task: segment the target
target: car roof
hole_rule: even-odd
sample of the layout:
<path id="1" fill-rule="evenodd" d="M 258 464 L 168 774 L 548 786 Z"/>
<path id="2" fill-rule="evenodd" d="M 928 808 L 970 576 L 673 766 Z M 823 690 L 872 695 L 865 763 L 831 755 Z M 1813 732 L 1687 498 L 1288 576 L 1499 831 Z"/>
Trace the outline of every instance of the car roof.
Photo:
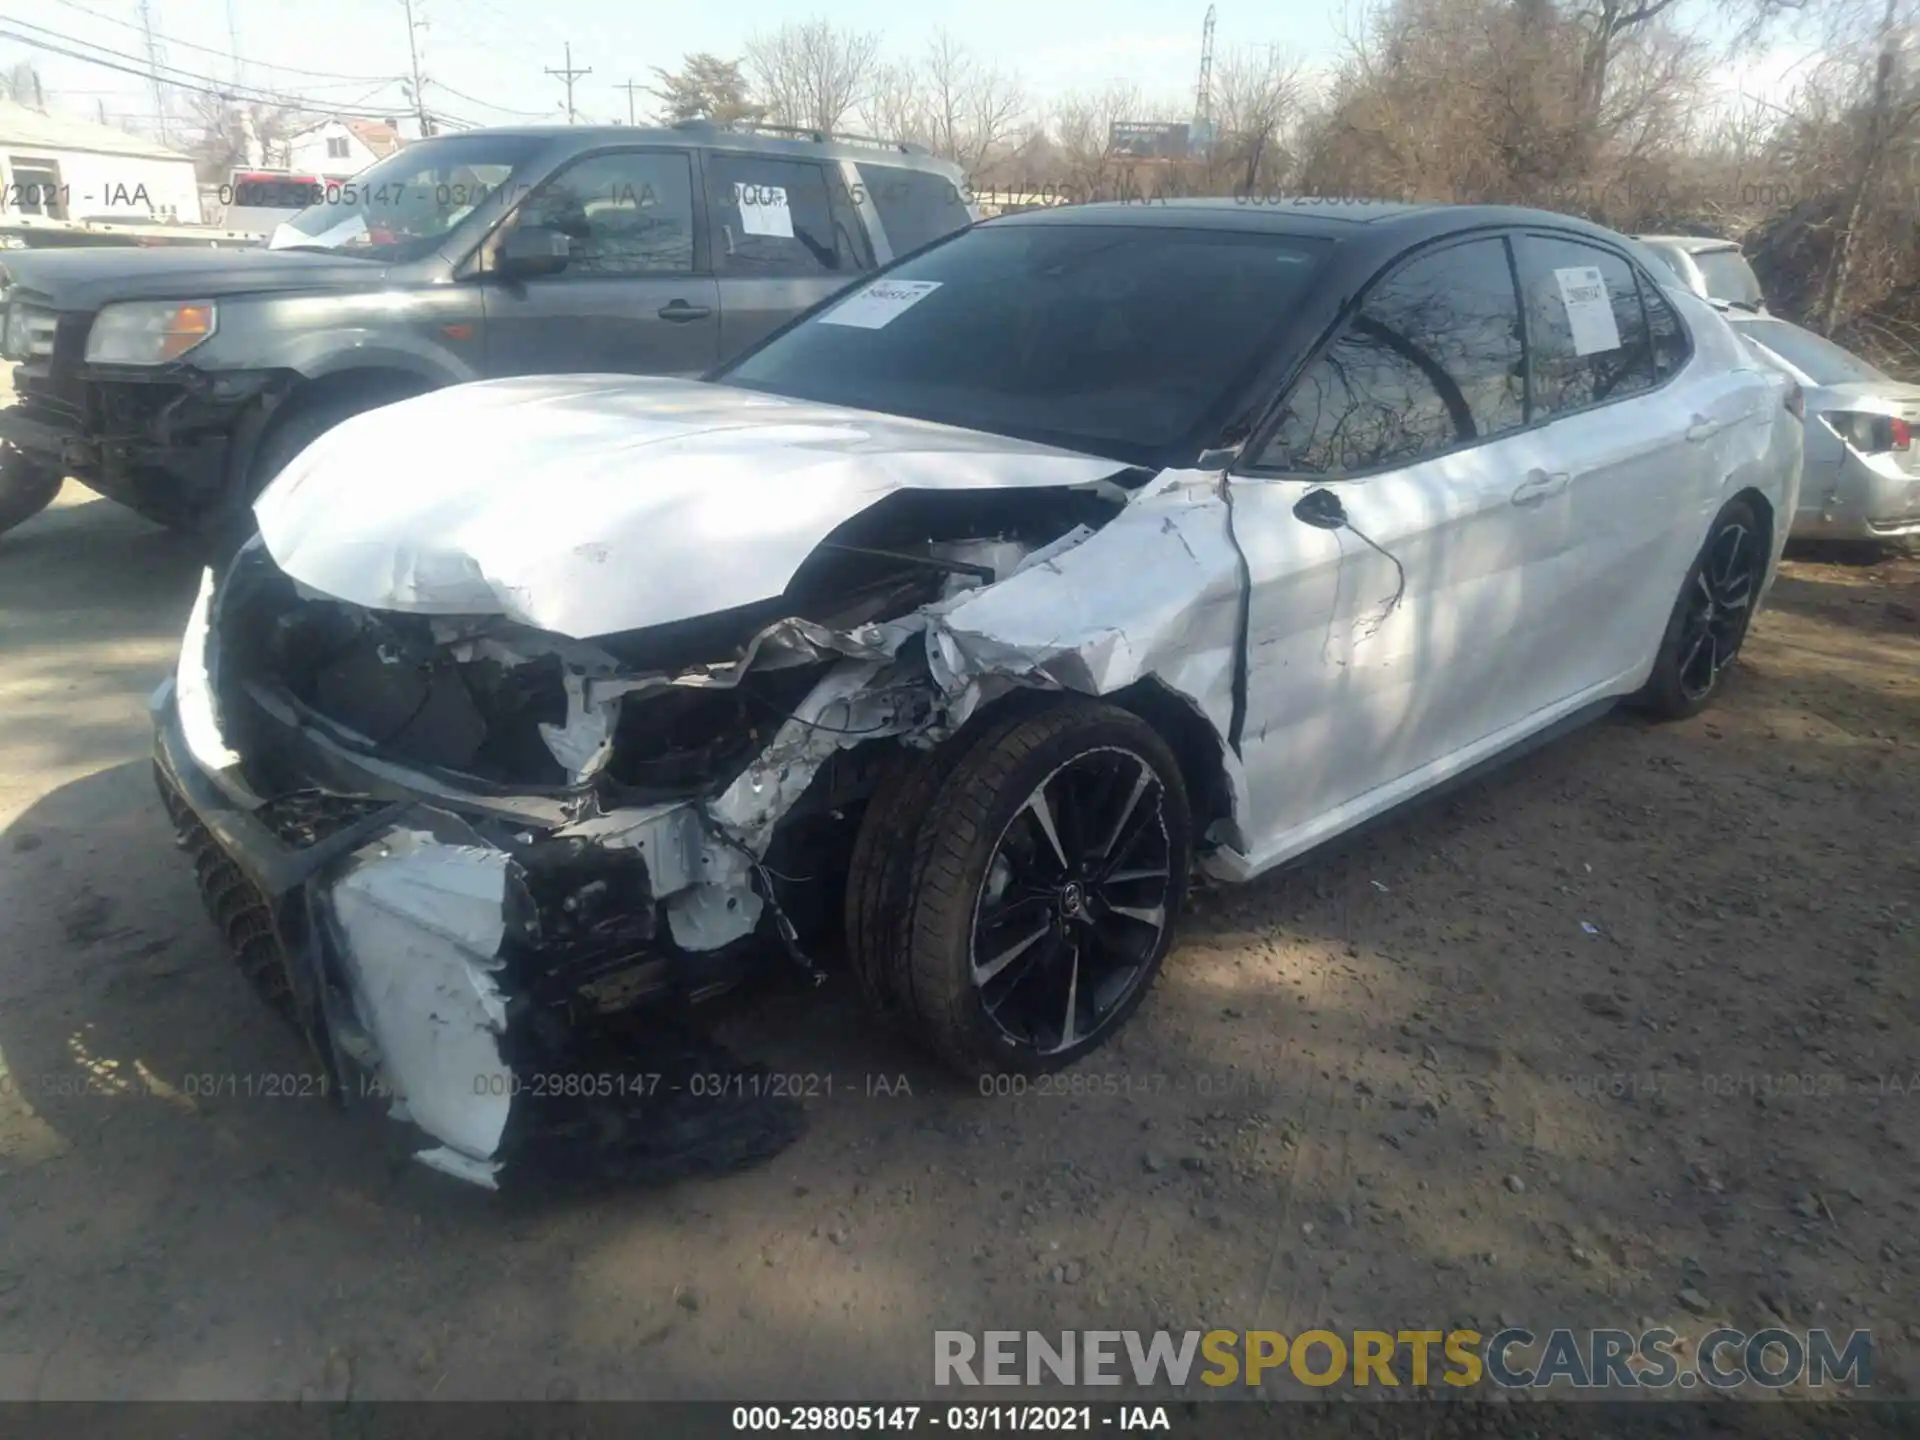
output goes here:
<path id="1" fill-rule="evenodd" d="M 1632 251 L 1628 237 L 1576 217 L 1524 207 L 1289 197 L 1249 200 L 1232 198 L 1154 199 L 1053 206 L 1004 215 L 981 222 L 979 228 L 1076 225 L 1205 230 L 1321 237 L 1338 242 L 1342 251 L 1360 251 L 1384 261 L 1417 244 L 1455 234 L 1491 228 L 1551 228 Z"/>
<path id="2" fill-rule="evenodd" d="M 915 145 L 889 142 L 869 137 L 777 127 L 736 127 L 703 120 L 690 120 L 663 127 L 538 125 L 488 127 L 449 133 L 434 139 L 474 135 L 490 135 L 541 140 L 570 152 L 596 149 L 609 145 L 667 145 L 758 154 L 776 154 L 800 158 L 844 160 L 922 170 L 951 177 L 960 173 L 959 167 Z"/>
<path id="3" fill-rule="evenodd" d="M 1641 235 L 1634 237 L 1643 243 L 1668 245 L 1680 248 L 1691 254 L 1697 254 L 1723 250 L 1739 251 L 1741 247 L 1738 242 L 1711 237 L 1666 235 Z"/>

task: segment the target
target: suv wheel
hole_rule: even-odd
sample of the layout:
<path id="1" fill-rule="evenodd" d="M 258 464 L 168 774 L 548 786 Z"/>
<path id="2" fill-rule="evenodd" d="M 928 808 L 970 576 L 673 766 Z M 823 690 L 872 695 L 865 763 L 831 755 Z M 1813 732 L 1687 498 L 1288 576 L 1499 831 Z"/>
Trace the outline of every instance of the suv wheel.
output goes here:
<path id="1" fill-rule="evenodd" d="M 942 1058 L 963 1073 L 1042 1073 L 1066 1066 L 1108 1040 L 1141 1002 L 1164 961 L 1185 896 L 1190 858 L 1190 810 L 1178 764 L 1160 736 L 1136 716 L 1108 705 L 1075 701 L 995 725 L 959 755 L 922 814 L 900 911 L 893 925 L 891 997 L 912 1029 Z"/>
<path id="2" fill-rule="evenodd" d="M 23 523 L 49 506 L 62 487 L 63 477 L 51 467 L 39 463 L 10 448 L 0 455 L 0 535 Z"/>

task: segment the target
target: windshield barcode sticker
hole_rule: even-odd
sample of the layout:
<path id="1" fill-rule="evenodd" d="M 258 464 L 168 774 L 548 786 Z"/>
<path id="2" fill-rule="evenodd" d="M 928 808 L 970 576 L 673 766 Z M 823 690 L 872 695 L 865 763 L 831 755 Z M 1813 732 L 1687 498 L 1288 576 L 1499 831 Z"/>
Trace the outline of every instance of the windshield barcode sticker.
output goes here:
<path id="1" fill-rule="evenodd" d="M 1554 273 L 1567 314 L 1575 355 L 1583 356 L 1618 349 L 1621 343 L 1613 310 L 1602 273 L 1598 267 L 1557 268 Z"/>
<path id="2" fill-rule="evenodd" d="M 871 329 L 883 328 L 899 315 L 937 289 L 942 281 L 883 280 L 866 287 L 820 317 L 820 323 Z"/>

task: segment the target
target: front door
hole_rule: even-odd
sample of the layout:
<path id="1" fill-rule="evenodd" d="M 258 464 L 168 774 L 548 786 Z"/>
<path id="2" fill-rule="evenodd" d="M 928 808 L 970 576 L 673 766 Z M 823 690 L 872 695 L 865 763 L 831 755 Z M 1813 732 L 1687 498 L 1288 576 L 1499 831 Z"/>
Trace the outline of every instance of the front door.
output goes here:
<path id="1" fill-rule="evenodd" d="M 578 159 L 534 190 L 507 225 L 540 225 L 562 231 L 573 240 L 569 262 L 558 274 L 519 280 L 485 279 L 486 370 L 490 376 L 598 372 L 696 377 L 718 360 L 721 315 L 717 284 L 705 263 L 698 232 L 693 156 L 685 150 L 637 149 L 604 152 Z"/>
<path id="2" fill-rule="evenodd" d="M 1487 235 L 1419 252 L 1370 288 L 1359 310 L 1295 382 L 1276 426 L 1231 480 L 1234 532 L 1249 569 L 1248 656 L 1242 752 L 1250 794 L 1249 859 L 1262 866 L 1296 853 L 1440 775 L 1470 748 L 1556 698 L 1563 685 L 1545 617 L 1566 598 L 1567 493 L 1541 432 L 1525 428 L 1524 348 L 1510 247 L 1502 236 Z M 1349 524 L 1338 530 L 1319 529 L 1295 513 L 1300 501 L 1319 488 L 1337 498 Z"/>

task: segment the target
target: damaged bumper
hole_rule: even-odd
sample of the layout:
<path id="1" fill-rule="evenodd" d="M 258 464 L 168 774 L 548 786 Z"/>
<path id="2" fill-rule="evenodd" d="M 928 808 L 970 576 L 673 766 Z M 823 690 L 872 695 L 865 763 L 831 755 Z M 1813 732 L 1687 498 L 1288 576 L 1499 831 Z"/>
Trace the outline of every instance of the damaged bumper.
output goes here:
<path id="1" fill-rule="evenodd" d="M 639 807 L 584 833 L 416 793 L 312 739 L 309 766 L 330 784 L 264 801 L 249 789 L 222 737 L 200 653 L 205 626 L 190 626 L 180 672 L 154 695 L 156 781 L 182 847 L 191 857 L 204 905 L 250 984 L 303 1035 L 340 1104 L 380 1101 L 432 1140 L 417 1157 L 440 1171 L 490 1188 L 515 1151 L 581 1127 L 581 1107 L 595 1100 L 627 1112 L 659 1082 L 597 1068 L 593 1094 L 563 1077 L 580 1074 L 595 1021 L 653 993 L 697 996 L 737 980 L 761 906 L 748 864 L 713 846 L 692 803 Z"/>

